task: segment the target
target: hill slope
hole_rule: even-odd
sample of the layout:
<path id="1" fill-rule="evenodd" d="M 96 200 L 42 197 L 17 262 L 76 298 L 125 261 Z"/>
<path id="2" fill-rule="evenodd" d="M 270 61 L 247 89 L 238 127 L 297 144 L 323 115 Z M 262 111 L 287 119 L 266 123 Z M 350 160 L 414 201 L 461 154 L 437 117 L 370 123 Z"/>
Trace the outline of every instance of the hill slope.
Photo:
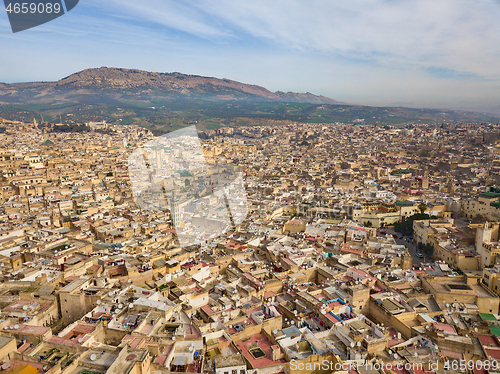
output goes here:
<path id="1" fill-rule="evenodd" d="M 17 99 L 25 99 L 30 92 L 36 95 L 38 101 L 49 95 L 80 92 L 84 90 L 113 91 L 117 94 L 123 93 L 134 94 L 160 94 L 178 97 L 201 97 L 224 100 L 261 99 L 285 102 L 299 102 L 323 104 L 338 104 L 335 100 L 322 96 L 317 96 L 310 93 L 272 92 L 261 86 L 246 84 L 231 80 L 176 73 L 159 73 L 132 69 L 110 68 L 103 68 L 88 69 L 75 73 L 56 82 L 17 83 L 11 84 L 1 83 L 0 88 L 0 101 L 13 102 Z"/>
<path id="2" fill-rule="evenodd" d="M 78 123 L 103 120 L 113 123 L 127 124 L 134 123 L 162 132 L 195 123 L 206 128 L 215 128 L 226 125 L 271 124 L 282 124 L 287 121 L 300 122 L 362 122 L 369 125 L 451 121 L 458 122 L 500 122 L 500 117 L 490 114 L 448 110 L 376 107 L 343 104 L 327 97 L 314 95 L 310 93 L 272 92 L 263 87 L 229 80 L 176 73 L 157 73 L 132 69 L 104 68 L 86 69 L 55 82 L 16 83 L 12 84 L 0 83 L 0 117 L 17 120 L 61 121 L 65 123 Z"/>

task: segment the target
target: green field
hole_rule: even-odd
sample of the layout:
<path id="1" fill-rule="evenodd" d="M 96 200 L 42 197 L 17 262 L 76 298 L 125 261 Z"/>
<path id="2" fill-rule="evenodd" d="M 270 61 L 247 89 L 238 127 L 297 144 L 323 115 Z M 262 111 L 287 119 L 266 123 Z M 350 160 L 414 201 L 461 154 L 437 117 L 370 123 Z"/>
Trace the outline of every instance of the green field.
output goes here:
<path id="1" fill-rule="evenodd" d="M 195 123 L 200 129 L 213 129 L 223 126 L 243 125 L 244 126 L 285 121 L 303 123 L 360 123 L 366 125 L 403 125 L 413 123 L 472 122 L 500 122 L 500 116 L 482 113 L 428 109 L 374 107 L 354 105 L 317 104 L 288 102 L 279 102 L 253 97 L 240 98 L 235 94 L 231 100 L 223 100 L 205 93 L 198 95 L 192 94 L 185 96 L 154 90 L 146 92 L 101 90 L 92 91 L 88 90 L 81 90 L 42 95 L 34 91 L 24 92 L 17 97 L 0 95 L 0 117 L 13 120 L 30 121 L 35 117 L 38 121 L 72 123 L 81 123 L 104 120 L 112 124 L 137 124 L 161 132 L 174 130 Z M 6 104 L 7 99 L 12 102 Z"/>

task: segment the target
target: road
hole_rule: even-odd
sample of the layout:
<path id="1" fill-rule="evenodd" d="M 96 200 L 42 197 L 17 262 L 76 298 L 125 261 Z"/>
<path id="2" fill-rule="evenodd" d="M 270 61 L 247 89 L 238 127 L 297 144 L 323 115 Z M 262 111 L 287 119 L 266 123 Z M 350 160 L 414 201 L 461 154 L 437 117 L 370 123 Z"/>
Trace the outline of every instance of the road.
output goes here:
<path id="1" fill-rule="evenodd" d="M 417 267 L 425 260 L 430 260 L 427 258 L 420 258 L 416 256 L 417 251 L 417 247 L 416 243 L 409 239 L 409 237 L 405 236 L 401 239 L 402 234 L 396 232 L 391 228 L 383 228 L 377 230 L 377 235 L 383 236 L 380 231 L 386 232 L 388 234 L 393 235 L 397 235 L 397 238 L 395 238 L 396 243 L 400 245 L 405 245 L 407 248 L 409 253 L 412 257 L 414 266 Z"/>

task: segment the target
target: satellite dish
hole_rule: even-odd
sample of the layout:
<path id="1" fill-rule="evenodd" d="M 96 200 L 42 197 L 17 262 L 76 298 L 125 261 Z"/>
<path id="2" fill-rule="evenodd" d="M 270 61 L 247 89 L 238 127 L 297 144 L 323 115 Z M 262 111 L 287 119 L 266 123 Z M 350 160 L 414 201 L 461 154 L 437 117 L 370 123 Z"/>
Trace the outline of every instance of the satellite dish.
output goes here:
<path id="1" fill-rule="evenodd" d="M 129 305 L 130 310 L 131 309 L 132 309 L 134 305 L 131 303 Z"/>
<path id="2" fill-rule="evenodd" d="M 100 305 L 101 304 L 101 300 L 97 300 L 97 305 Z"/>
<path id="3" fill-rule="evenodd" d="M 97 357 L 96 354 L 92 354 L 90 357 L 91 362 L 92 361 L 95 361 Z"/>
<path id="4" fill-rule="evenodd" d="M 83 339 L 82 338 L 78 338 L 78 342 L 81 343 L 83 342 Z"/>
<path id="5" fill-rule="evenodd" d="M 111 290 L 108 294 L 110 297 L 113 296 L 113 292 Z"/>
<path id="6" fill-rule="evenodd" d="M 19 329 L 19 325 L 17 323 L 14 327 L 15 330 Z"/>
<path id="7" fill-rule="evenodd" d="M 176 340 L 176 337 L 174 336 L 173 335 L 172 340 Z"/>
<path id="8" fill-rule="evenodd" d="M 361 343 L 359 340 L 357 343 L 358 348 L 359 347 L 361 347 Z"/>
<path id="9" fill-rule="evenodd" d="M 129 278 L 128 283 L 132 283 L 132 280 L 130 279 Z"/>
<path id="10" fill-rule="evenodd" d="M 120 303 L 118 306 L 119 309 L 122 309 L 123 308 L 123 304 Z"/>
<path id="11" fill-rule="evenodd" d="M 24 305 L 23 308 L 23 310 L 27 310 L 28 309 L 28 305 Z"/>

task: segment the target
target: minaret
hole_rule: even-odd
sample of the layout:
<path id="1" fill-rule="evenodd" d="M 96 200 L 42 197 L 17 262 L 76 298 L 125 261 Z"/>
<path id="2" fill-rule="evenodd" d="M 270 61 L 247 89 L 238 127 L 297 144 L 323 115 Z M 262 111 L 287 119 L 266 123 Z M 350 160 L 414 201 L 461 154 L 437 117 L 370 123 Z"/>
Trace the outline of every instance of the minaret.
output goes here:
<path id="1" fill-rule="evenodd" d="M 175 195 L 175 190 L 174 190 L 171 195 L 169 201 L 169 205 L 171 216 L 172 222 L 175 227 L 178 228 L 180 224 L 180 220 L 179 201 Z"/>
<path id="2" fill-rule="evenodd" d="M 156 168 L 158 169 L 162 167 L 162 150 L 156 150 Z"/>
<path id="3" fill-rule="evenodd" d="M 107 143 L 107 147 L 110 148 L 111 148 L 111 137 L 108 137 Z"/>

